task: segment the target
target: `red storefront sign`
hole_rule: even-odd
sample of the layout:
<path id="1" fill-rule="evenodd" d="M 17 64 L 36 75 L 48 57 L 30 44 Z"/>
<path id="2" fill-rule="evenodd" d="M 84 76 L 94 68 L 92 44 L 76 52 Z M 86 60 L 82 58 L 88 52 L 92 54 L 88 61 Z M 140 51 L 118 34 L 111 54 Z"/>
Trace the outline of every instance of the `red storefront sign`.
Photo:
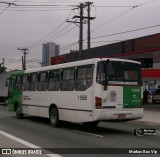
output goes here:
<path id="1" fill-rule="evenodd" d="M 59 56 L 51 57 L 51 65 L 59 64 L 67 62 L 66 61 L 66 56 L 64 55 Z"/>
<path id="2" fill-rule="evenodd" d="M 160 79 L 160 69 L 143 69 L 142 72 L 142 78 L 148 78 L 155 77 L 159 77 Z"/>

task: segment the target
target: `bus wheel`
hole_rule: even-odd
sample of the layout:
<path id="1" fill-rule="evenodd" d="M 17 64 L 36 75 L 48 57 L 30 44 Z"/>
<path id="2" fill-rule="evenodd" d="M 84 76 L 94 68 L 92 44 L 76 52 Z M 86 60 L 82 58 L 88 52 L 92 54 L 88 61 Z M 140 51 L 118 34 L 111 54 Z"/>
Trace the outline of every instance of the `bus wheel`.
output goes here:
<path id="1" fill-rule="evenodd" d="M 94 121 L 92 122 L 84 122 L 83 124 L 87 127 L 96 127 L 99 123 L 99 121 Z"/>
<path id="2" fill-rule="evenodd" d="M 19 119 L 23 118 L 23 114 L 20 112 L 19 105 L 16 105 L 15 111 L 16 113 L 16 117 Z"/>
<path id="3" fill-rule="evenodd" d="M 59 116 L 58 109 L 55 107 L 53 107 L 50 111 L 49 117 L 50 121 L 50 125 L 53 127 L 58 127 L 59 121 Z"/>

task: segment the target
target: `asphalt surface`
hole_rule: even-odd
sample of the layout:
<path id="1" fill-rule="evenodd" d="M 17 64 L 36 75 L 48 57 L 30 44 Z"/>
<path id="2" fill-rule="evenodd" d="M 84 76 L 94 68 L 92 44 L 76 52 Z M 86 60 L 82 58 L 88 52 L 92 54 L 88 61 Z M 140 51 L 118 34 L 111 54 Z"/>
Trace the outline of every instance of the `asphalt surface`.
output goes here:
<path id="1" fill-rule="evenodd" d="M 29 149 L 33 148 L 37 148 L 38 151 L 40 147 L 37 146 L 22 140 L 16 137 L 6 133 L 2 131 L 0 131 L 0 141 L 4 141 L 2 142 L 0 142 L 0 148 L 25 148 Z M 145 123 L 160 124 L 160 104 L 147 104 L 145 105 L 144 106 L 144 115 L 143 119 L 137 120 L 134 122 Z M 43 154 L 44 155 L 26 155 L 30 157 L 35 156 L 41 156 L 43 157 L 52 156 L 56 157 L 60 155 L 54 154 L 50 154 L 48 153 L 47 155 Z M 6 154 L 5 155 L 3 154 L 4 157 L 10 157 L 10 155 Z M 20 155 L 13 155 L 16 156 L 22 156 Z M 5 154 L 5 149 L 4 152 Z M 0 156 L 2 156 L 1 154 Z M 13 156 L 12 154 L 11 156 Z M 25 156 L 24 154 L 23 156 Z"/>

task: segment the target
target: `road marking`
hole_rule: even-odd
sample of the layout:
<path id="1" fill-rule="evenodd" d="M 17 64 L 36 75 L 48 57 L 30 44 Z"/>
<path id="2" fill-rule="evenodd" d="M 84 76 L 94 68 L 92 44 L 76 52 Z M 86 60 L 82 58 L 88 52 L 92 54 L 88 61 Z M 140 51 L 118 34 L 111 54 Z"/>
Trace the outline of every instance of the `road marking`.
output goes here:
<path id="1" fill-rule="evenodd" d="M 95 136 L 102 138 L 104 137 L 104 136 L 96 134 L 94 134 L 90 133 L 77 130 L 73 130 L 73 131 L 85 134 Z"/>
<path id="2" fill-rule="evenodd" d="M 44 149 L 38 146 L 28 142 L 24 140 L 12 135 L 5 132 L 1 130 L 0 129 L 0 134 L 1 134 L 11 139 L 24 145 L 28 147 L 33 148 Z M 57 154 L 43 154 L 50 157 L 63 157 Z"/>

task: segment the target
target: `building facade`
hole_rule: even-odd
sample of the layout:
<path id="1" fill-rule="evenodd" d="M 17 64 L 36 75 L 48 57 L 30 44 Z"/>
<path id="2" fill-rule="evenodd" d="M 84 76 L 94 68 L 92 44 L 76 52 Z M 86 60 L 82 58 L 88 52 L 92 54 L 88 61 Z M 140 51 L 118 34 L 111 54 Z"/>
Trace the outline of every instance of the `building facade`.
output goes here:
<path id="1" fill-rule="evenodd" d="M 47 66 L 51 65 L 51 61 L 50 63 L 51 57 L 54 57 L 59 55 L 60 47 L 61 46 L 54 44 L 56 43 L 49 42 L 48 43 L 44 43 L 42 46 L 42 64 L 43 66 Z"/>
<path id="2" fill-rule="evenodd" d="M 87 59 L 99 57 L 118 58 L 132 59 L 140 61 L 142 58 L 143 63 L 141 64 L 145 63 L 147 66 L 147 62 L 148 62 L 148 66 L 144 68 L 160 68 L 160 33 L 156 34 L 155 34 L 138 38 L 128 40 L 111 44 L 92 48 L 88 50 L 87 49 L 82 51 L 81 53 L 77 51 L 72 52 L 56 57 L 52 57 L 52 61 L 54 61 L 50 64 L 54 64 L 67 62 L 71 62 L 73 61 Z"/>
<path id="3" fill-rule="evenodd" d="M 150 92 L 151 90 L 154 92 L 156 88 L 160 88 L 160 33 L 156 34 L 133 39 L 106 45 L 101 46 L 89 49 L 90 50 L 84 50 L 81 52 L 76 51 L 63 55 L 51 58 L 51 63 L 52 65 L 57 64 L 79 60 L 94 58 L 98 57 L 116 58 L 120 58 L 136 60 L 141 62 L 143 68 L 142 72 L 143 82 L 144 88 L 147 88 Z"/>

